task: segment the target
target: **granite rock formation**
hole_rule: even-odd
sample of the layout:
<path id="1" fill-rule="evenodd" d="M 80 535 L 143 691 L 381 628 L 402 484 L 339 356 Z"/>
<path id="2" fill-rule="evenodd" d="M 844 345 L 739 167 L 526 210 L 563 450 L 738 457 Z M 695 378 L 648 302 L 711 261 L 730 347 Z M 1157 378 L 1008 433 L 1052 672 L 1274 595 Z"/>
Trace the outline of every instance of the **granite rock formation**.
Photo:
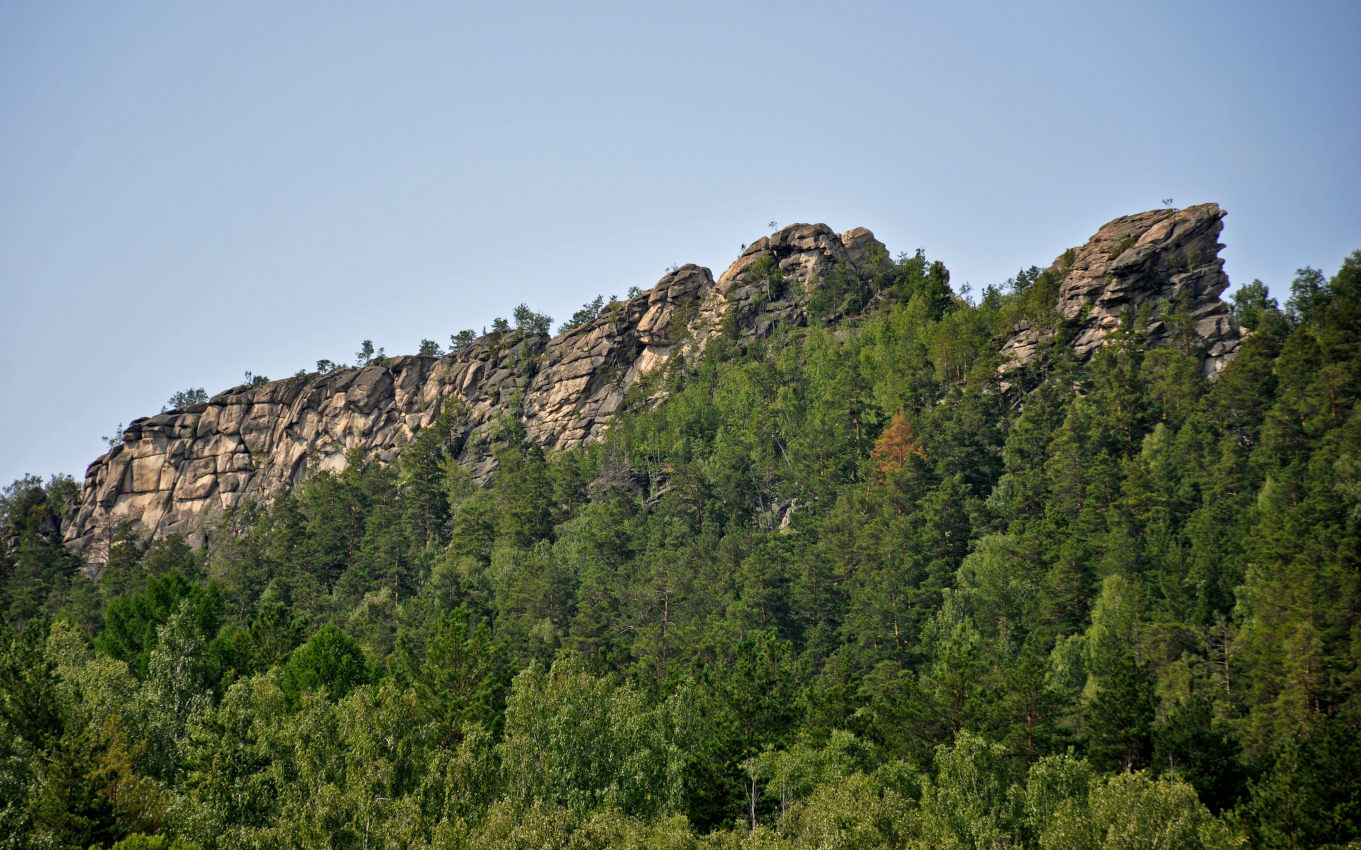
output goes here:
<path id="1" fill-rule="evenodd" d="M 529 438 L 550 449 L 567 449 L 598 438 L 639 379 L 670 361 L 688 340 L 690 350 L 722 331 L 726 315 L 738 317 L 737 342 L 765 335 L 778 323 L 805 324 L 809 288 L 840 262 L 850 269 L 878 242 L 863 228 L 839 237 L 824 225 L 794 225 L 753 244 L 716 284 L 709 269 L 689 264 L 670 272 L 645 294 L 605 306 L 599 317 L 554 338 L 520 331 L 485 336 L 458 352 L 441 357 L 405 356 L 383 359 L 360 368 L 343 368 L 222 392 L 205 403 L 133 421 L 124 432 L 124 441 L 88 467 L 78 506 L 63 525 L 66 544 L 96 570 L 104 562 L 116 528 L 127 521 L 142 538 L 180 533 L 198 544 L 227 509 L 249 498 L 262 502 L 313 474 L 342 469 L 351 450 L 387 462 L 455 398 L 462 403 L 462 464 L 481 482 L 494 471 L 490 437 L 500 414 L 519 414 Z M 780 297 L 761 300 L 750 268 L 764 255 L 782 271 Z"/>
<path id="2" fill-rule="evenodd" d="M 1126 313 L 1135 317 L 1145 308 L 1150 319 L 1147 329 L 1155 345 L 1169 339 L 1168 317 L 1174 309 L 1185 309 L 1198 339 L 1203 373 L 1210 377 L 1218 373 L 1237 351 L 1245 331 L 1237 325 L 1220 296 L 1229 283 L 1217 253 L 1224 247 L 1217 242 L 1225 213 L 1213 203 L 1176 210 L 1160 209 L 1118 218 L 1103 226 L 1087 243 L 1058 257 L 1049 270 L 1062 275 L 1057 305 L 1060 318 L 1074 335 L 1073 348 L 1080 360 L 1088 360 L 1109 333 L 1117 329 Z M 1038 343 L 1058 329 L 1022 325 L 1001 346 L 1008 371 L 1032 361 Z"/>
<path id="3" fill-rule="evenodd" d="M 519 416 L 528 438 L 550 449 L 568 449 L 599 438 L 640 379 L 678 358 L 699 356 L 707 343 L 723 335 L 741 347 L 769 335 L 776 327 L 806 325 L 813 289 L 830 274 L 864 276 L 888 251 L 863 227 L 838 235 L 825 225 L 797 224 L 757 240 L 715 281 L 708 269 L 688 264 L 667 274 L 646 293 L 607 305 L 596 319 L 555 337 L 519 331 L 490 335 L 443 357 L 404 356 L 222 392 L 205 403 L 134 421 L 125 431 L 123 442 L 89 465 L 78 504 L 62 523 L 65 541 L 96 572 L 105 561 L 116 529 L 127 522 L 141 538 L 181 533 L 200 543 L 227 509 L 249 498 L 262 503 L 313 474 L 343 469 L 352 450 L 386 462 L 452 404 L 460 406 L 461 462 L 479 482 L 488 480 L 495 466 L 490 442 L 500 416 Z M 1163 302 L 1188 304 L 1203 345 L 1206 374 L 1215 373 L 1234 353 L 1242 334 L 1218 297 L 1227 284 L 1218 255 L 1221 211 L 1211 203 L 1178 211 L 1160 210 L 1117 219 L 1104 227 L 1087 244 L 1060 257 L 1054 268 L 1063 275 L 1057 313 L 1073 330 L 1077 355 L 1088 358 L 1127 310 Z M 1011 369 L 1031 361 L 1039 341 L 1057 329 L 1020 327 L 1001 346 Z M 1168 332 L 1157 322 L 1149 327 L 1155 338 Z"/>
<path id="4" fill-rule="evenodd" d="M 629 300 L 608 305 L 598 318 L 547 342 L 527 388 L 524 403 L 524 421 L 529 438 L 551 449 L 566 449 L 599 437 L 624 400 L 625 394 L 640 378 L 668 362 L 676 345 L 686 337 L 698 306 L 715 287 L 710 270 L 689 263 L 665 275 L 650 291 Z"/>
<path id="5" fill-rule="evenodd" d="M 765 338 L 777 326 L 800 326 L 807 323 L 812 286 L 840 266 L 858 273 L 875 252 L 888 253 L 868 229 L 858 227 L 839 236 L 825 224 L 796 224 L 757 240 L 745 248 L 741 256 L 724 272 L 700 307 L 695 328 L 694 343 L 699 346 L 724 332 L 725 326 L 740 338 Z"/>

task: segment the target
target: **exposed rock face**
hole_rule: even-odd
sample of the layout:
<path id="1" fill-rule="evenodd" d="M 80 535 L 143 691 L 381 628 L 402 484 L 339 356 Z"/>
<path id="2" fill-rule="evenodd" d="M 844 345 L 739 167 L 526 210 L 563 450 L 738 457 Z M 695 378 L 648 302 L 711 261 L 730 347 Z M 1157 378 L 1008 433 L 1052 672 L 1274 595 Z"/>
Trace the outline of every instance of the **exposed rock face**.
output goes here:
<path id="1" fill-rule="evenodd" d="M 76 510 L 62 524 L 67 545 L 97 570 L 105 561 L 115 529 L 126 521 L 143 537 L 181 533 L 198 543 L 226 509 L 248 498 L 263 502 L 315 473 L 343 469 L 351 449 L 386 462 L 457 398 L 464 438 L 460 462 L 481 482 L 494 471 L 489 437 L 499 415 L 519 414 L 529 438 L 550 449 L 567 449 L 598 439 L 639 379 L 681 354 L 693 357 L 708 341 L 725 334 L 740 346 L 769 335 L 776 326 L 804 326 L 815 285 L 832 274 L 865 277 L 871 261 L 887 252 L 863 227 L 838 235 L 824 225 L 798 224 L 758 240 L 715 282 L 709 270 L 689 264 L 668 274 L 647 293 L 607 306 L 598 318 L 553 339 L 519 331 L 481 338 L 461 351 L 441 357 L 407 356 L 220 393 L 206 403 L 132 422 L 122 443 L 90 465 Z M 1088 358 L 1128 310 L 1161 301 L 1184 302 L 1201 341 L 1206 374 L 1217 372 L 1236 350 L 1242 334 L 1218 297 L 1228 283 L 1218 256 L 1221 211 L 1211 203 L 1179 211 L 1159 210 L 1117 219 L 1101 229 L 1086 245 L 1060 257 L 1053 268 L 1062 275 L 1058 313 L 1074 332 L 1076 353 Z M 1038 340 L 1056 330 L 1021 327 L 1002 346 L 1012 369 L 1032 360 Z M 1156 319 L 1149 329 L 1157 340 L 1170 332 Z"/>
<path id="2" fill-rule="evenodd" d="M 1137 314 L 1141 307 L 1161 307 L 1147 328 L 1155 344 L 1166 340 L 1170 332 L 1165 317 L 1180 304 L 1186 306 L 1198 340 L 1204 374 L 1214 376 L 1237 351 L 1245 331 L 1235 323 L 1219 296 L 1229 284 L 1217 253 L 1224 247 L 1217 242 L 1224 214 L 1216 204 L 1204 204 L 1179 210 L 1155 210 L 1119 218 L 1102 227 L 1086 244 L 1057 258 L 1050 270 L 1064 275 L 1059 294 L 1058 314 L 1076 333 L 1072 348 L 1081 360 L 1088 359 L 1128 313 Z M 1031 361 L 1040 338 L 1054 330 L 1022 326 L 1003 344 L 1002 351 L 1012 369 Z"/>
<path id="3" fill-rule="evenodd" d="M 442 357 L 403 356 L 359 368 L 346 368 L 222 392 L 207 403 L 134 421 L 125 431 L 123 443 L 89 465 L 77 510 L 64 525 L 67 545 L 96 569 L 105 561 L 115 528 L 127 521 L 141 537 L 180 533 L 197 543 L 226 509 L 248 498 L 264 501 L 315 473 L 342 469 L 351 449 L 387 462 L 455 398 L 464 403 L 466 438 L 460 462 L 484 482 L 494 469 L 488 437 L 498 414 L 518 409 L 529 438 L 548 448 L 567 449 L 598 438 L 639 378 L 669 362 L 683 340 L 705 340 L 718 333 L 730 311 L 738 319 L 738 340 L 767 335 L 776 323 L 805 324 L 809 288 L 840 262 L 852 269 L 878 242 L 863 228 L 839 237 L 824 225 L 793 225 L 752 245 L 715 286 L 710 270 L 689 264 L 668 274 L 647 293 L 607 306 L 598 318 L 555 338 L 519 332 L 484 337 L 461 351 Z M 763 255 L 782 274 L 780 295 L 762 300 L 751 269 Z"/>
<path id="4" fill-rule="evenodd" d="M 699 305 L 715 285 L 710 270 L 689 263 L 664 277 L 652 290 L 630 300 L 609 305 L 600 317 L 548 342 L 525 396 L 524 419 L 529 438 L 554 450 L 569 448 L 599 437 L 616 411 L 622 406 L 626 392 L 642 376 L 667 363 L 676 344 L 683 336 Z"/>
<path id="5" fill-rule="evenodd" d="M 182 533 L 197 543 L 205 529 L 228 508 L 247 498 L 265 500 L 314 473 L 343 469 L 347 452 L 355 448 L 386 462 L 415 432 L 435 421 L 446 397 L 459 397 L 468 405 L 470 429 L 488 426 L 503 397 L 523 390 L 529 381 L 531 359 L 544 348 L 542 337 L 519 335 L 496 344 L 487 336 L 455 355 L 442 358 L 412 356 L 391 358 L 380 364 L 276 381 L 252 389 L 238 388 L 218 394 L 207 403 L 134 421 L 124 432 L 124 442 L 89 466 L 75 515 L 66 523 L 65 538 L 69 547 L 95 566 L 105 561 L 114 530 L 125 520 L 142 536 Z"/>
<path id="6" fill-rule="evenodd" d="M 857 228 L 839 236 L 824 224 L 795 224 L 754 242 L 722 275 L 700 308 L 695 338 L 698 346 L 721 333 L 726 321 L 738 335 L 757 338 L 767 337 L 777 325 L 801 325 L 807 322 L 807 310 L 813 285 L 841 265 L 857 274 L 873 251 L 887 252 L 885 248 L 866 228 Z"/>

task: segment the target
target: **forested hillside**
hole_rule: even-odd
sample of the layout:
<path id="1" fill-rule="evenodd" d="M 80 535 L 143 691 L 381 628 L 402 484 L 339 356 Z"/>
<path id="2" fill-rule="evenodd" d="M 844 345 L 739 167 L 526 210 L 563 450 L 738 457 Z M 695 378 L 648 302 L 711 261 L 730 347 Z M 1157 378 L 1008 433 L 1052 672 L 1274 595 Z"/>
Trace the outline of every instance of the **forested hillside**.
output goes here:
<path id="1" fill-rule="evenodd" d="M 950 293 L 946 270 L 918 251 L 860 277 L 829 275 L 812 296 L 808 327 L 778 327 L 761 340 L 728 329 L 637 383 L 600 443 L 548 453 L 509 415 L 494 434 L 496 470 L 485 488 L 456 463 L 468 411 L 452 404 L 389 464 L 355 451 L 342 471 L 317 474 L 265 505 L 246 501 L 231 509 L 205 548 L 123 532 L 94 582 L 62 545 L 61 520 L 77 496 L 71 479 L 16 481 L 0 500 L 3 652 L 0 662 L 0 847 L 746 847 L 1307 848 L 1361 843 L 1361 251 L 1331 276 L 1302 269 L 1282 307 L 1257 283 L 1234 295 L 1234 319 L 1252 332 L 1214 381 L 1204 377 L 1195 313 L 1173 301 L 1128 314 L 1087 361 L 1079 358 L 1056 306 L 1063 269 L 1031 269 L 967 302 Z M 999 352 L 1017 327 L 1047 329 L 1021 369 Z"/>

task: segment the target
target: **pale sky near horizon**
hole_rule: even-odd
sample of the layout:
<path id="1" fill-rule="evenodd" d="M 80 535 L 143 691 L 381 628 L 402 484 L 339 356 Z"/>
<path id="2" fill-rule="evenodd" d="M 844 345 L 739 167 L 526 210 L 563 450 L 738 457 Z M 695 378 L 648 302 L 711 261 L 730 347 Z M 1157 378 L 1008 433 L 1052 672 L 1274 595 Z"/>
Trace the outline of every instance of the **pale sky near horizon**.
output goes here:
<path id="1" fill-rule="evenodd" d="M 1331 275 L 1361 240 L 1361 4 L 1350 2 L 1042 2 L 344 3 L 9 2 L 0 7 L 0 487 L 25 473 L 82 475 L 116 425 L 157 412 L 174 391 L 201 386 L 211 394 L 241 382 L 244 371 L 284 378 L 322 358 L 349 362 L 365 337 L 395 355 L 508 315 L 520 301 L 561 321 L 591 297 L 650 287 L 672 263 L 699 262 L 718 274 L 773 221 L 869 227 L 895 254 L 922 248 L 976 292 L 1078 245 L 1110 218 L 1161 206 L 1216 202 L 1226 209 L 1223 258 L 1234 286 L 1260 277 L 1283 303 L 1296 268 L 1312 265 Z"/>

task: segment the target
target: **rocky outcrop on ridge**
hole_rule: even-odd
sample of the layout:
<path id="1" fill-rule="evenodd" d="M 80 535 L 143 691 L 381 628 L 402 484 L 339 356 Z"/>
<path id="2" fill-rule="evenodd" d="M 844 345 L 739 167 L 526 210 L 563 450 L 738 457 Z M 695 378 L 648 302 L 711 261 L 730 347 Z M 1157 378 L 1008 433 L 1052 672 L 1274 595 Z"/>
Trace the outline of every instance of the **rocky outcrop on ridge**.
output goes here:
<path id="1" fill-rule="evenodd" d="M 360 368 L 346 368 L 221 392 L 205 404 L 169 411 L 129 424 L 122 442 L 89 466 L 74 516 L 65 525 L 67 546 L 95 566 L 105 561 L 114 531 L 128 521 L 140 537 L 181 533 L 199 543 L 206 528 L 227 509 L 250 497 L 263 501 L 314 473 L 343 469 L 347 453 L 356 449 L 381 460 L 390 460 L 412 435 L 435 420 L 446 397 L 459 397 L 467 404 L 470 431 L 489 423 L 502 400 L 526 387 L 531 360 L 544 346 L 539 338 L 522 334 L 513 339 L 496 341 L 486 337 L 459 353 L 442 358 L 410 356 L 392 358 Z"/>
<path id="2" fill-rule="evenodd" d="M 1224 246 L 1217 242 L 1225 213 L 1213 202 L 1178 210 L 1160 209 L 1118 218 L 1103 226 L 1086 244 L 1059 256 L 1049 270 L 1063 275 L 1058 298 L 1058 315 L 1074 334 L 1073 349 L 1081 361 L 1089 358 L 1128 313 L 1136 316 L 1142 308 L 1150 308 L 1148 331 L 1154 344 L 1168 340 L 1167 316 L 1180 305 L 1188 309 L 1206 376 L 1216 375 L 1238 349 L 1245 331 L 1234 322 L 1226 304 L 1219 297 L 1229 284 L 1218 253 Z M 1032 361 L 1039 342 L 1057 330 L 1023 325 L 1002 345 L 1007 371 Z"/>
<path id="3" fill-rule="evenodd" d="M 700 308 L 694 341 L 699 346 L 724 332 L 725 323 L 738 336 L 764 339 L 776 326 L 805 325 L 813 283 L 822 280 L 840 266 L 858 273 L 873 252 L 888 252 L 867 228 L 856 228 L 839 236 L 825 224 L 796 224 L 785 228 L 746 247 L 741 256 L 724 272 Z"/>
<path id="4" fill-rule="evenodd" d="M 66 544 L 96 569 L 104 562 L 116 528 L 127 521 L 142 538 L 180 533 L 197 543 L 228 508 L 250 498 L 262 502 L 314 474 L 342 469 L 351 450 L 387 462 L 456 398 L 461 405 L 462 463 L 480 482 L 488 479 L 494 467 L 490 436 L 499 416 L 513 412 L 521 416 L 528 438 L 550 449 L 568 449 L 599 437 L 638 379 L 669 362 L 683 342 L 704 341 L 721 331 L 726 315 L 738 316 L 737 342 L 768 334 L 777 323 L 805 324 L 808 293 L 821 276 L 842 262 L 851 270 L 877 242 L 863 227 L 840 238 L 824 225 L 794 225 L 753 244 L 716 285 L 709 269 L 687 264 L 665 275 L 649 292 L 606 306 L 599 317 L 554 338 L 516 331 L 485 336 L 458 352 L 441 357 L 405 356 L 223 392 L 202 404 L 134 421 L 125 431 L 123 443 L 89 465 L 77 508 L 63 525 Z M 779 296 L 762 300 L 750 269 L 763 255 L 781 271 Z"/>
<path id="5" fill-rule="evenodd" d="M 141 538 L 181 533 L 197 544 L 229 508 L 247 499 L 263 502 L 314 474 L 343 469 L 352 450 L 386 462 L 451 405 L 459 405 L 460 462 L 480 482 L 493 472 L 492 435 L 501 416 L 519 416 L 528 438 L 549 449 L 568 449 L 599 438 L 639 380 L 679 356 L 697 357 L 709 342 L 723 335 L 741 347 L 768 336 L 777 327 L 807 325 L 814 289 L 831 274 L 864 277 L 888 252 L 864 227 L 838 235 L 825 225 L 797 224 L 757 240 L 715 281 L 708 269 L 688 264 L 667 274 L 646 293 L 607 305 L 597 318 L 556 337 L 517 331 L 488 336 L 443 357 L 405 356 L 223 392 L 202 404 L 135 421 L 126 429 L 123 442 L 89 465 L 77 507 L 63 521 L 64 540 L 96 572 L 105 560 L 116 529 L 125 522 Z M 1228 284 L 1218 257 L 1221 212 L 1213 203 L 1178 211 L 1160 210 L 1117 219 L 1104 227 L 1085 245 L 1058 258 L 1053 270 L 1063 275 L 1057 311 L 1082 359 L 1090 356 L 1127 311 L 1164 302 L 1189 308 L 1208 375 L 1218 371 L 1236 350 L 1242 334 L 1218 296 Z M 1001 348 L 1011 370 L 1033 361 L 1038 343 L 1057 328 L 1018 327 Z M 1148 329 L 1156 341 L 1170 333 L 1156 313 Z"/>
<path id="6" fill-rule="evenodd" d="M 528 438 L 550 449 L 566 449 L 598 438 L 623 403 L 627 391 L 643 376 L 668 362 L 677 343 L 684 339 L 698 307 L 715 285 L 709 269 L 689 264 L 667 274 L 648 292 L 624 302 L 616 302 L 606 307 L 600 317 L 547 342 L 525 396 L 524 419 Z"/>

